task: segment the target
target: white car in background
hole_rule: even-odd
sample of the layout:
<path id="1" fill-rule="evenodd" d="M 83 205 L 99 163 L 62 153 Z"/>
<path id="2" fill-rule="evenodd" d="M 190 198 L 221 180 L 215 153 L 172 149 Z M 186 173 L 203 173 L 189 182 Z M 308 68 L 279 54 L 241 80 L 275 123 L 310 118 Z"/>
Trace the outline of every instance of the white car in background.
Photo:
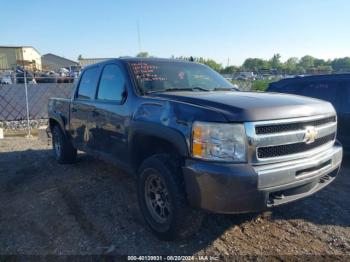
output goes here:
<path id="1" fill-rule="evenodd" d="M 70 72 L 68 69 L 64 68 L 60 68 L 58 72 L 61 77 L 64 77 L 69 76 L 69 72 Z"/>
<path id="2" fill-rule="evenodd" d="M 1 77 L 0 82 L 2 84 L 11 84 L 13 83 L 10 75 L 5 75 Z"/>

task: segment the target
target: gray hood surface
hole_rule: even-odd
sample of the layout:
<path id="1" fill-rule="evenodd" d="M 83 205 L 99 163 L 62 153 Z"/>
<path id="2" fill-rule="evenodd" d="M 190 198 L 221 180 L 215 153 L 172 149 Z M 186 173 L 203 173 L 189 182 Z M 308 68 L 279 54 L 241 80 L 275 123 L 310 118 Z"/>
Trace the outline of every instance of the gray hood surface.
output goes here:
<path id="1" fill-rule="evenodd" d="M 335 114 L 333 106 L 328 102 L 316 99 L 301 96 L 275 93 L 249 92 L 222 91 L 204 92 L 191 92 L 186 91 L 182 92 L 172 92 L 153 94 L 155 96 L 164 98 L 175 101 L 189 103 L 198 106 L 207 108 L 218 111 L 224 114 L 228 121 L 238 122 L 281 119 L 312 116 L 326 114 Z"/>

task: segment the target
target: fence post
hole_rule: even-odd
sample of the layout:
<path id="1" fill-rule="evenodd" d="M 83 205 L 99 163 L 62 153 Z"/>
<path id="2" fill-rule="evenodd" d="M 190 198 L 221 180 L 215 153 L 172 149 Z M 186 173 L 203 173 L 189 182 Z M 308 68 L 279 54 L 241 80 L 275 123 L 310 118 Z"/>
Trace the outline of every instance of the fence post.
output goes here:
<path id="1" fill-rule="evenodd" d="M 28 94 L 28 89 L 27 84 L 26 71 L 24 67 L 24 83 L 25 89 L 26 105 L 27 121 L 27 129 L 28 133 L 26 137 L 29 138 L 33 137 L 31 135 L 30 121 L 29 116 L 29 111 Z"/>

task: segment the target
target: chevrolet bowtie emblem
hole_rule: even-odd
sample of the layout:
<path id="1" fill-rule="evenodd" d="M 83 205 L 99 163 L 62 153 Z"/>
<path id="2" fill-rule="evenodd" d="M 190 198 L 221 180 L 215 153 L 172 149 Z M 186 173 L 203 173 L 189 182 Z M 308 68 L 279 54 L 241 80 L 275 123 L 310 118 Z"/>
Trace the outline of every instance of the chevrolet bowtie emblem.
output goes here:
<path id="1" fill-rule="evenodd" d="M 314 142 L 317 138 L 318 132 L 315 127 L 311 126 L 307 126 L 309 127 L 306 127 L 305 131 L 304 140 L 303 140 L 306 144 L 310 144 Z"/>

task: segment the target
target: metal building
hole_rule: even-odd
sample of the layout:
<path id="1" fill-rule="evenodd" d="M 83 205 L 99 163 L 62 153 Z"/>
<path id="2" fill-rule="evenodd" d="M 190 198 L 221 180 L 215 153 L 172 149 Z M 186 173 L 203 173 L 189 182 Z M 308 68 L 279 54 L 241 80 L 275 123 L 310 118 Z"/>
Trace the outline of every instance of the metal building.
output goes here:
<path id="1" fill-rule="evenodd" d="M 24 66 L 28 69 L 32 71 L 42 70 L 41 61 L 41 56 L 39 52 L 35 48 L 31 46 L 0 46 L 0 70 L 14 70 L 18 66 Z"/>
<path id="2" fill-rule="evenodd" d="M 79 63 L 65 58 L 60 56 L 55 55 L 50 53 L 43 55 L 41 59 L 42 63 L 42 69 L 45 71 L 56 71 L 56 72 L 61 68 L 69 68 L 73 66 L 77 66 L 80 64 Z"/>

